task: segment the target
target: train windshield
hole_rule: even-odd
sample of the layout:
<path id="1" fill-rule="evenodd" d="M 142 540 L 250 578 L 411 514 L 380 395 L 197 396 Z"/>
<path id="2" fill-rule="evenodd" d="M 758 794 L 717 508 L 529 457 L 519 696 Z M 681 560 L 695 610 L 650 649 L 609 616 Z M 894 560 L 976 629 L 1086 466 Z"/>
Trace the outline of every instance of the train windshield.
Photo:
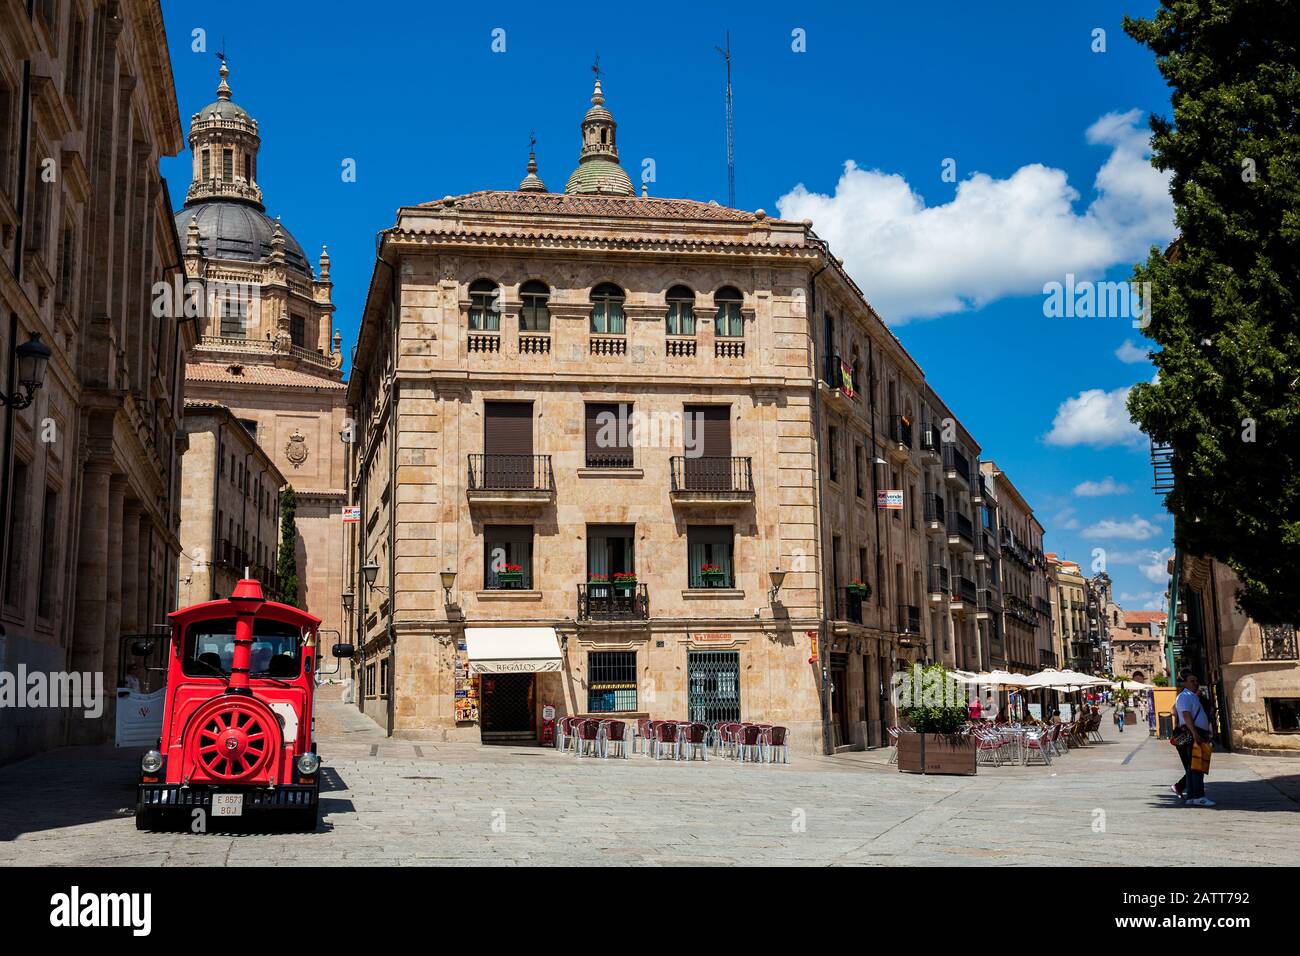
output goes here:
<path id="1" fill-rule="evenodd" d="M 293 679 L 301 673 L 302 631 L 293 625 L 258 618 L 254 623 L 254 639 L 250 656 L 250 677 Z M 187 629 L 182 670 L 188 676 L 229 676 L 234 653 L 235 618 L 225 618 L 194 623 Z"/>

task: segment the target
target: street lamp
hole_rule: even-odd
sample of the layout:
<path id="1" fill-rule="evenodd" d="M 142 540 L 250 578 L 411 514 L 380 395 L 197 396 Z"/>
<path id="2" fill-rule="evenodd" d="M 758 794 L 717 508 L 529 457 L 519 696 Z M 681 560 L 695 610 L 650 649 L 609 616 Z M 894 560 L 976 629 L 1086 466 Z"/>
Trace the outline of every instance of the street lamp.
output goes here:
<path id="1" fill-rule="evenodd" d="M 774 603 L 785 578 L 787 572 L 779 567 L 769 572 L 769 577 L 771 585 L 769 592 L 769 603 Z"/>
<path id="2" fill-rule="evenodd" d="M 17 360 L 17 381 L 22 390 L 21 394 L 6 395 L 0 394 L 0 404 L 18 409 L 26 408 L 32 403 L 35 391 L 42 387 L 48 363 L 52 354 L 50 348 L 41 341 L 40 333 L 31 331 L 29 340 L 16 348 L 15 353 Z"/>
<path id="3" fill-rule="evenodd" d="M 353 589 L 349 588 L 343 592 L 341 598 L 343 607 L 346 612 L 351 613 L 354 602 L 354 594 Z"/>
<path id="4" fill-rule="evenodd" d="M 375 585 L 375 582 L 379 569 L 378 565 L 372 561 L 361 568 L 365 582 L 370 589 L 374 589 L 386 591 L 387 587 Z"/>
<path id="5" fill-rule="evenodd" d="M 451 606 L 451 591 L 457 576 L 457 572 L 453 570 L 448 569 L 440 572 L 441 583 L 444 590 L 444 602 L 445 606 Z"/>

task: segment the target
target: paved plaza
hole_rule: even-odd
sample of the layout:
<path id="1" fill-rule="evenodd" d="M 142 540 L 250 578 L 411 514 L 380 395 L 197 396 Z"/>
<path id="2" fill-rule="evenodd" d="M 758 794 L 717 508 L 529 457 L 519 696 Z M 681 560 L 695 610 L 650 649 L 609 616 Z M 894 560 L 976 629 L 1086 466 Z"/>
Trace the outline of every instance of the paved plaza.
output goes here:
<path id="1" fill-rule="evenodd" d="M 688 764 L 631 756 L 625 760 L 582 759 L 539 748 L 497 747 L 387 739 L 368 719 L 337 702 L 321 701 L 319 745 L 327 766 L 321 825 L 316 833 L 145 833 L 136 831 L 132 814 L 137 753 L 101 748 L 66 748 L 0 769 L 0 865 L 495 865 L 716 864 L 769 865 L 1012 864 L 1075 865 L 1294 864 L 1300 857 L 1300 761 L 1216 754 L 1207 787 L 1216 809 L 1178 808 L 1167 786 L 1181 773 L 1173 748 L 1132 729 L 1121 735 L 1105 721 L 1105 742 L 1070 751 L 1049 766 L 982 768 L 976 777 L 927 777 L 899 774 L 881 751 L 795 759 L 788 765 L 740 765 L 722 758 Z"/>

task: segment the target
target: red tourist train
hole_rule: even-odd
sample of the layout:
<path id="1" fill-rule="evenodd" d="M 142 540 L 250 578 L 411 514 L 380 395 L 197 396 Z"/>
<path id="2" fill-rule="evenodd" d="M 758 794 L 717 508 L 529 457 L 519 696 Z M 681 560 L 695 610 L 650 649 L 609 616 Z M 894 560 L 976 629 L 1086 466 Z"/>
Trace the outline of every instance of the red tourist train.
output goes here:
<path id="1" fill-rule="evenodd" d="M 142 757 L 136 817 L 139 830 L 180 823 L 189 827 L 198 810 L 206 817 L 248 817 L 268 813 L 298 829 L 316 829 L 321 776 L 313 729 L 313 699 L 316 683 L 318 618 L 293 607 L 264 599 L 260 583 L 247 577 L 239 581 L 229 599 L 199 604 L 173 612 L 162 735 L 157 746 Z M 335 657 L 350 657 L 353 646 L 335 645 Z"/>

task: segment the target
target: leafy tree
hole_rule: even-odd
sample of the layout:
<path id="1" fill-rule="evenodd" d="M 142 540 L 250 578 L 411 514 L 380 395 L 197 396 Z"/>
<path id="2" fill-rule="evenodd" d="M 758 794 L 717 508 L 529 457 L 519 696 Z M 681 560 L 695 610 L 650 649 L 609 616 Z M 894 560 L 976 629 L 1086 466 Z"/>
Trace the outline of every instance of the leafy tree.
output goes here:
<path id="1" fill-rule="evenodd" d="M 963 690 L 948 674 L 943 664 L 937 662 L 923 667 L 915 664 L 908 673 L 908 682 L 898 712 L 913 730 L 922 733 L 952 735 L 962 730 L 969 718 Z"/>
<path id="2" fill-rule="evenodd" d="M 296 495 L 291 485 L 282 492 L 280 499 L 280 540 L 277 558 L 277 576 L 279 584 L 279 599 L 284 603 L 294 606 L 299 606 L 299 587 L 296 558 L 296 543 L 297 537 L 295 520 L 296 510 Z"/>
<path id="3" fill-rule="evenodd" d="M 1237 599 L 1243 611 L 1264 623 L 1300 620 L 1300 431 L 1300 339 L 1295 295 L 1300 288 L 1300 131 L 1297 127 L 1300 86 L 1296 38 L 1300 36 L 1300 4 L 1293 0 L 1164 0 L 1153 20 L 1124 19 L 1125 32 L 1154 52 L 1157 67 L 1172 88 L 1173 119 L 1152 116 L 1154 167 L 1169 172 L 1180 237 L 1165 254 L 1156 248 L 1136 271 L 1137 282 L 1150 284 L 1151 320 L 1146 332 L 1161 349 L 1154 354 L 1159 380 L 1134 386 L 1127 406 L 1134 419 L 1154 441 L 1170 445 L 1176 484 L 1166 503 L 1176 519 L 1175 543 L 1189 553 L 1214 557 L 1234 569 L 1242 584 Z"/>

